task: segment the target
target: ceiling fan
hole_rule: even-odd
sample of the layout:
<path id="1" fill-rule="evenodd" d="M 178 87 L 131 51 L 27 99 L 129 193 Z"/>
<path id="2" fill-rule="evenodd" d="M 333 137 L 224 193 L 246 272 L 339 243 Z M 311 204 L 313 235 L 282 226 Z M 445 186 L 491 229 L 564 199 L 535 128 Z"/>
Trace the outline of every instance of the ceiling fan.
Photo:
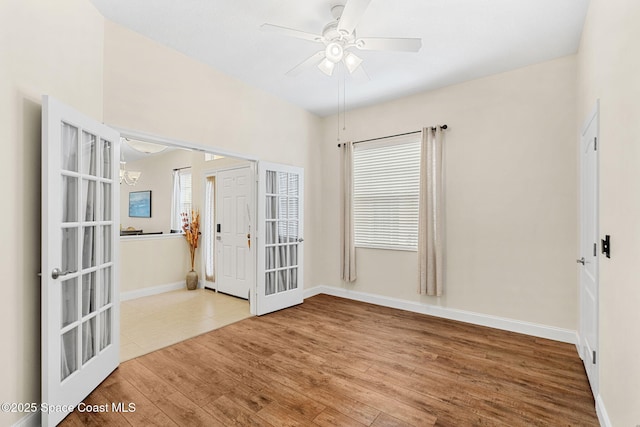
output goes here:
<path id="1" fill-rule="evenodd" d="M 266 23 L 261 26 L 261 30 L 276 32 L 280 34 L 324 44 L 325 47 L 290 70 L 286 74 L 292 76 L 297 75 L 309 67 L 316 65 L 326 75 L 331 76 L 337 64 L 342 63 L 351 74 L 360 67 L 363 60 L 349 49 L 354 48 L 361 50 L 418 52 L 423 44 L 420 38 L 357 38 L 356 33 L 356 28 L 368 6 L 371 0 L 348 0 L 345 5 L 336 5 L 331 8 L 331 12 L 335 20 L 328 23 L 319 35 L 286 27 Z"/>

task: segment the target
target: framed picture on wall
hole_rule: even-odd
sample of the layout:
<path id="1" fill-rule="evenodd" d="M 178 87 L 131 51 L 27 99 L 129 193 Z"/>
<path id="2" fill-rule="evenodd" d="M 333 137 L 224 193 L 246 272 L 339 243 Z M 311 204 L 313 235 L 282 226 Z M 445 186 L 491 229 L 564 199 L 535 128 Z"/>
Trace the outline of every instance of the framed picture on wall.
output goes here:
<path id="1" fill-rule="evenodd" d="M 129 217 L 144 218 L 151 218 L 151 190 L 145 191 L 129 192 Z"/>

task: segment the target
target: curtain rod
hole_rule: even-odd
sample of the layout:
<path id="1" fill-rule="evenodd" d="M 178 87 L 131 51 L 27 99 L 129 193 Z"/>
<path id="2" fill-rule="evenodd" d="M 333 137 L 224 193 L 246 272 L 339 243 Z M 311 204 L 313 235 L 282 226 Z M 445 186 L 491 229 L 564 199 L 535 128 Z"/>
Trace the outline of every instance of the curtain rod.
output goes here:
<path id="1" fill-rule="evenodd" d="M 177 168 L 173 169 L 173 171 L 177 171 L 185 169 L 191 168 L 191 166 L 186 166 L 188 167 Z"/>
<path id="2" fill-rule="evenodd" d="M 423 132 L 421 131 L 411 131 L 413 132 L 409 132 L 398 134 L 375 138 L 353 142 L 353 144 L 363 143 L 368 142 L 389 138 L 414 134 Z M 445 130 L 449 127 L 445 124 L 441 126 L 440 125 L 440 129 Z M 342 144 L 337 144 L 338 148 L 342 146 Z M 435 127 L 431 127 L 432 130 L 435 130 Z"/>

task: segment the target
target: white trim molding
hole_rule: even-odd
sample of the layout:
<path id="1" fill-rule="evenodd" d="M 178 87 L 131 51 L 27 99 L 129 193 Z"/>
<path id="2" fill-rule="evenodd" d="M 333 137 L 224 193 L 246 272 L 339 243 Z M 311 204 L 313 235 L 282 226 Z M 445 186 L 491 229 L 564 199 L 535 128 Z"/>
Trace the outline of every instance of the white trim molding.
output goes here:
<path id="1" fill-rule="evenodd" d="M 183 281 L 143 288 L 141 289 L 125 292 L 120 293 L 120 301 L 124 301 L 150 296 L 181 289 L 186 289 L 186 285 L 184 279 Z M 202 281 L 199 281 L 198 288 L 202 287 Z"/>
<path id="2" fill-rule="evenodd" d="M 600 394 L 596 398 L 596 411 L 600 425 L 604 427 L 612 427 L 612 424 L 608 416 L 604 403 Z"/>
<path id="3" fill-rule="evenodd" d="M 321 286 L 305 289 L 304 294 L 305 299 L 320 294 L 325 294 L 383 306 L 453 320 L 534 336 L 577 345 L 578 341 L 577 331 L 495 316 L 467 311 L 437 306 L 367 293 L 329 286 Z"/>

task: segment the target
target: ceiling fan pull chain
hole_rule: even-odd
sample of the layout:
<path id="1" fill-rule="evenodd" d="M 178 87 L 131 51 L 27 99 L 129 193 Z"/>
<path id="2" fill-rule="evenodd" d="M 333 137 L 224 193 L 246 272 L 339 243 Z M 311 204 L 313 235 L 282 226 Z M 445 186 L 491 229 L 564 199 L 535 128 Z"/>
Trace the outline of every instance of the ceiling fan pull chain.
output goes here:
<path id="1" fill-rule="evenodd" d="M 346 74 L 343 69 L 343 131 L 347 130 L 346 129 Z"/>

